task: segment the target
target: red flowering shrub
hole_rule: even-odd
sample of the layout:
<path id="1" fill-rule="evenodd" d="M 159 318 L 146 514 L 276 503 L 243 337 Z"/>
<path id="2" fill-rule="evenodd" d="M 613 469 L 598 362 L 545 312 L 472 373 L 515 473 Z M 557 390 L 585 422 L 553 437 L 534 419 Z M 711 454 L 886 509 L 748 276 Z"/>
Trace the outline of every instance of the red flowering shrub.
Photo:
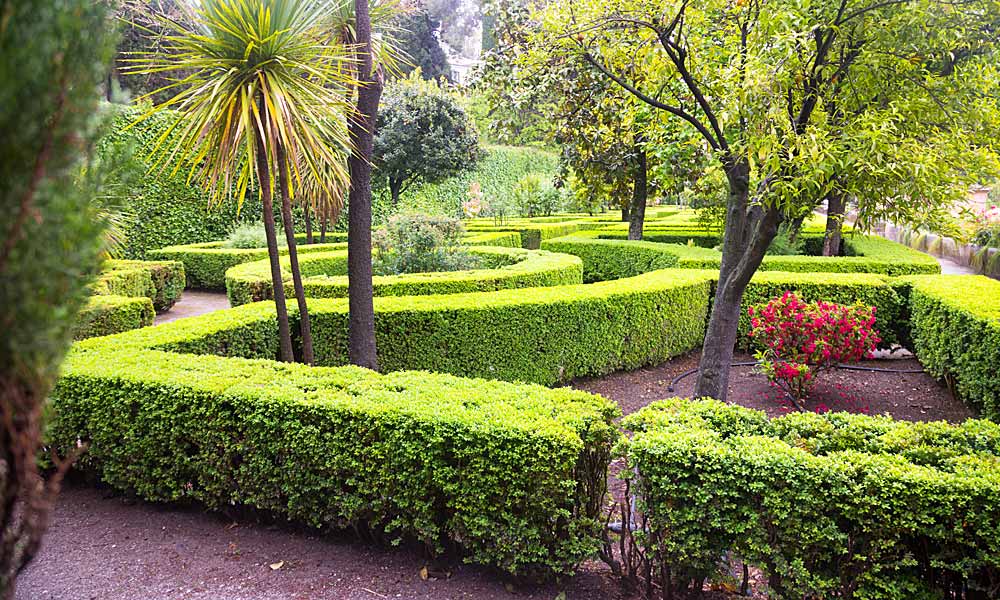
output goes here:
<path id="1" fill-rule="evenodd" d="M 800 401 L 808 396 L 815 382 L 817 373 L 841 363 L 855 362 L 870 355 L 881 340 L 874 327 L 876 308 L 859 304 L 850 306 L 826 302 L 808 303 L 801 301 L 793 292 L 786 292 L 780 297 L 748 309 L 751 320 L 751 337 L 764 345 L 764 350 L 757 353 L 760 371 L 768 377 L 770 382 L 788 392 L 801 410 Z"/>

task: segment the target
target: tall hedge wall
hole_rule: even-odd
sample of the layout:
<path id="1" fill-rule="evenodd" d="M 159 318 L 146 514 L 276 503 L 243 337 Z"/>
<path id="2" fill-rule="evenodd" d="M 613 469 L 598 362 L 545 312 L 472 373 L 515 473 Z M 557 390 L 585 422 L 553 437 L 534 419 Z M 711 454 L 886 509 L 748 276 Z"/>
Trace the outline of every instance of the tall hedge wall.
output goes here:
<path id="1" fill-rule="evenodd" d="M 414 537 L 438 553 L 449 540 L 461 546 L 467 560 L 521 575 L 568 573 L 598 549 L 610 446 L 617 434 L 610 424 L 619 411 L 610 401 L 582 392 L 410 371 L 382 375 L 355 367 L 327 368 L 211 355 L 223 351 L 232 356 L 274 356 L 277 347 L 275 317 L 259 304 L 79 343 L 65 362 L 64 373 L 52 395 L 56 418 L 49 431 L 53 445 L 65 451 L 84 441 L 89 447 L 76 466 L 92 471 L 109 484 L 155 501 L 195 501 L 214 509 L 243 504 L 313 526 L 370 528 L 391 539 Z"/>

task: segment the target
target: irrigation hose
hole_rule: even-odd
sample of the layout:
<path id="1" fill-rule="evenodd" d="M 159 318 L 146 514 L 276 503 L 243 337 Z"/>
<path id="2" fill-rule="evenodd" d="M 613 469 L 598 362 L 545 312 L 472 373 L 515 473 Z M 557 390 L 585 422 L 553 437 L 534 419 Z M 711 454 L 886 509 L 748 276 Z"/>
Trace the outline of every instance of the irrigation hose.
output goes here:
<path id="1" fill-rule="evenodd" d="M 899 374 L 913 374 L 924 373 L 924 369 L 905 369 L 899 370 L 874 367 L 866 367 L 855 365 L 837 364 L 832 368 L 855 371 L 868 372 L 875 372 Z M 685 378 L 699 371 L 699 368 L 694 368 L 686 371 L 673 379 L 668 387 L 668 392 L 673 393 L 677 384 Z M 759 365 L 759 361 L 752 361 L 748 362 L 738 362 L 730 364 L 730 368 L 746 366 L 755 366 Z"/>

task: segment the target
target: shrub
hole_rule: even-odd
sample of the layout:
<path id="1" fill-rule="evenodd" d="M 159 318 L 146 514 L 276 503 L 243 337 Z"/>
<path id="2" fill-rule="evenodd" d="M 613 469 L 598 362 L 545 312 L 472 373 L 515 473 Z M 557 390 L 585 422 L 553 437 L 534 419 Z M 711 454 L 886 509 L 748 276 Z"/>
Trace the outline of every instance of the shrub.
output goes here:
<path id="1" fill-rule="evenodd" d="M 73 330 L 73 337 L 77 340 L 93 337 L 104 336 L 149 326 L 154 322 L 155 312 L 152 300 L 146 296 L 132 297 L 116 295 L 96 295 L 90 297 L 80 312 Z"/>
<path id="2" fill-rule="evenodd" d="M 421 273 L 373 277 L 373 291 L 376 296 L 400 296 L 465 293 L 506 289 L 582 284 L 582 264 L 576 256 L 509 248 L 470 247 L 469 252 L 478 257 L 484 268 L 466 271 Z M 348 296 L 347 255 L 343 250 L 304 255 L 300 260 L 305 292 L 309 298 L 339 298 Z M 235 266 L 226 273 L 227 292 L 231 306 L 270 299 L 273 293 L 270 276 L 270 266 L 267 260 Z M 286 274 L 284 283 L 286 291 L 292 290 L 291 274 Z M 287 271 L 287 260 L 283 260 L 283 273 Z"/>
<path id="3" fill-rule="evenodd" d="M 93 289 L 95 294 L 115 294 L 125 296 L 147 296 L 152 300 L 155 310 L 161 312 L 169 310 L 180 297 L 185 287 L 186 279 L 183 262 L 174 261 L 109 260 L 105 262 L 100 275 Z"/>
<path id="4" fill-rule="evenodd" d="M 678 255 L 665 245 L 657 243 L 596 239 L 571 235 L 541 242 L 541 247 L 549 251 L 569 253 L 580 257 L 583 262 L 584 282 L 604 281 L 630 277 L 655 270 L 678 267 Z"/>
<path id="5" fill-rule="evenodd" d="M 876 345 L 881 341 L 874 328 L 876 308 L 859 304 L 848 306 L 819 301 L 811 304 L 801 301 L 793 292 L 787 292 L 763 305 L 752 306 L 747 310 L 751 323 L 750 337 L 765 347 L 757 355 L 760 369 L 772 383 L 787 392 L 799 408 L 814 386 L 817 374 L 838 364 L 855 362 L 870 356 Z"/>
<path id="6" fill-rule="evenodd" d="M 236 226 L 230 233 L 221 247 L 236 249 L 258 249 L 267 247 L 267 240 L 263 223 L 245 223 Z M 279 247 L 288 246 L 283 237 L 279 236 L 278 243 Z"/>
<path id="7" fill-rule="evenodd" d="M 416 214 L 404 214 L 392 217 L 384 227 L 376 231 L 373 237 L 377 252 L 373 262 L 373 271 L 379 275 L 390 275 L 467 270 L 475 268 L 479 265 L 478 258 L 461 245 L 464 227 L 458 219 Z"/>
<path id="8" fill-rule="evenodd" d="M 959 397 L 980 411 L 984 417 L 1000 421 L 1000 298 L 1000 282 L 980 276 L 964 276 L 946 275 L 937 277 L 923 276 L 908 278 L 911 331 L 914 349 L 927 371 L 949 382 Z"/>
<path id="9" fill-rule="evenodd" d="M 274 307 L 257 304 L 77 344 L 52 397 L 57 418 L 49 432 L 53 446 L 65 450 L 84 440 L 90 447 L 79 464 L 110 485 L 154 501 L 195 501 L 215 510 L 246 505 L 315 527 L 355 526 L 392 540 L 415 537 L 436 554 L 451 542 L 461 546 L 465 559 L 519 575 L 568 573 L 598 549 L 610 446 L 616 435 L 610 421 L 619 413 L 612 403 L 584 392 L 404 371 L 385 375 L 354 367 L 328 368 L 217 356 L 273 357 L 278 351 Z"/>
<path id="10" fill-rule="evenodd" d="M 708 400 L 694 401 L 675 399 L 655 403 L 622 421 L 635 436 L 621 449 L 635 473 L 639 507 L 649 525 L 637 538 L 654 559 L 656 572 L 668 567 L 676 586 L 705 577 L 718 577 L 724 555 L 761 570 L 775 598 L 895 598 L 994 597 L 1000 592 L 1000 510 L 1000 425 L 973 419 L 955 427 L 944 423 L 910 423 L 863 415 L 795 413 L 769 422 L 763 413 Z"/>

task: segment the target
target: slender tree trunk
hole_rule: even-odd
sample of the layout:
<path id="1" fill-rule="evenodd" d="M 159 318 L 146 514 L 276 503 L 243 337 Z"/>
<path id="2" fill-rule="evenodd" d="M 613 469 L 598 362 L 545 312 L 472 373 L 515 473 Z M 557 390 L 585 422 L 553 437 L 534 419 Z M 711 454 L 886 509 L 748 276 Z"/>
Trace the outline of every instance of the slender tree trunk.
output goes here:
<path id="1" fill-rule="evenodd" d="M 314 243 L 313 228 L 312 216 L 311 213 L 309 203 L 307 202 L 303 204 L 304 212 L 304 219 L 306 231 L 306 244 L 310 245 Z"/>
<path id="2" fill-rule="evenodd" d="M 399 205 L 399 203 L 401 192 L 402 181 L 390 180 L 391 204 L 394 211 Z"/>
<path id="3" fill-rule="evenodd" d="M 837 192 L 832 192 L 827 197 L 828 203 L 827 218 L 823 249 L 823 256 L 839 256 L 842 240 L 842 227 L 846 209 L 846 200 L 843 195 Z"/>
<path id="4" fill-rule="evenodd" d="M 627 201 L 621 204 L 621 222 L 629 222 L 630 218 L 630 205 Z"/>
<path id="5" fill-rule="evenodd" d="M 278 323 L 279 347 L 279 354 L 280 360 L 293 363 L 294 359 L 290 333 L 290 328 L 280 264 L 280 256 L 277 242 L 272 195 L 270 172 L 267 156 L 260 132 L 257 132 L 257 159 L 261 190 L 262 202 L 262 214 L 264 222 L 272 279 L 273 295 Z"/>
<path id="6" fill-rule="evenodd" d="M 310 320 L 297 255 L 297 247 L 296 243 L 289 190 L 287 158 L 283 147 L 279 141 L 276 150 L 277 166 L 281 197 L 281 211 L 288 250 L 289 266 L 292 275 L 295 294 L 299 311 L 300 332 L 302 343 L 302 359 L 305 364 L 314 364 L 314 359 Z"/>
<path id="7" fill-rule="evenodd" d="M 374 130 L 382 87 L 381 76 L 373 72 L 372 61 L 371 28 L 368 0 L 355 0 L 356 40 L 356 56 L 360 83 L 356 113 L 350 120 L 349 131 L 354 150 L 349 158 L 349 167 L 351 183 L 349 195 L 348 273 L 349 283 L 349 351 L 352 364 L 377 370 L 378 366 L 374 318 L 371 244 L 371 159 L 373 152 Z"/>
<path id="8" fill-rule="evenodd" d="M 320 243 L 322 244 L 326 243 L 326 239 L 328 219 L 327 211 L 325 207 L 317 212 L 320 220 Z"/>
<path id="9" fill-rule="evenodd" d="M 645 148 L 640 137 L 635 149 L 637 156 L 635 171 L 633 195 L 629 219 L 629 227 L 628 240 L 641 240 L 644 226 L 644 218 L 648 194 L 647 177 L 647 157 Z"/>
<path id="10" fill-rule="evenodd" d="M 781 212 L 776 208 L 765 209 L 749 206 L 749 167 L 744 161 L 726 166 L 730 189 L 719 279 L 706 332 L 694 397 L 712 397 L 724 401 L 727 395 L 730 366 L 733 358 L 743 294 L 751 278 L 756 271 L 777 231 Z"/>

